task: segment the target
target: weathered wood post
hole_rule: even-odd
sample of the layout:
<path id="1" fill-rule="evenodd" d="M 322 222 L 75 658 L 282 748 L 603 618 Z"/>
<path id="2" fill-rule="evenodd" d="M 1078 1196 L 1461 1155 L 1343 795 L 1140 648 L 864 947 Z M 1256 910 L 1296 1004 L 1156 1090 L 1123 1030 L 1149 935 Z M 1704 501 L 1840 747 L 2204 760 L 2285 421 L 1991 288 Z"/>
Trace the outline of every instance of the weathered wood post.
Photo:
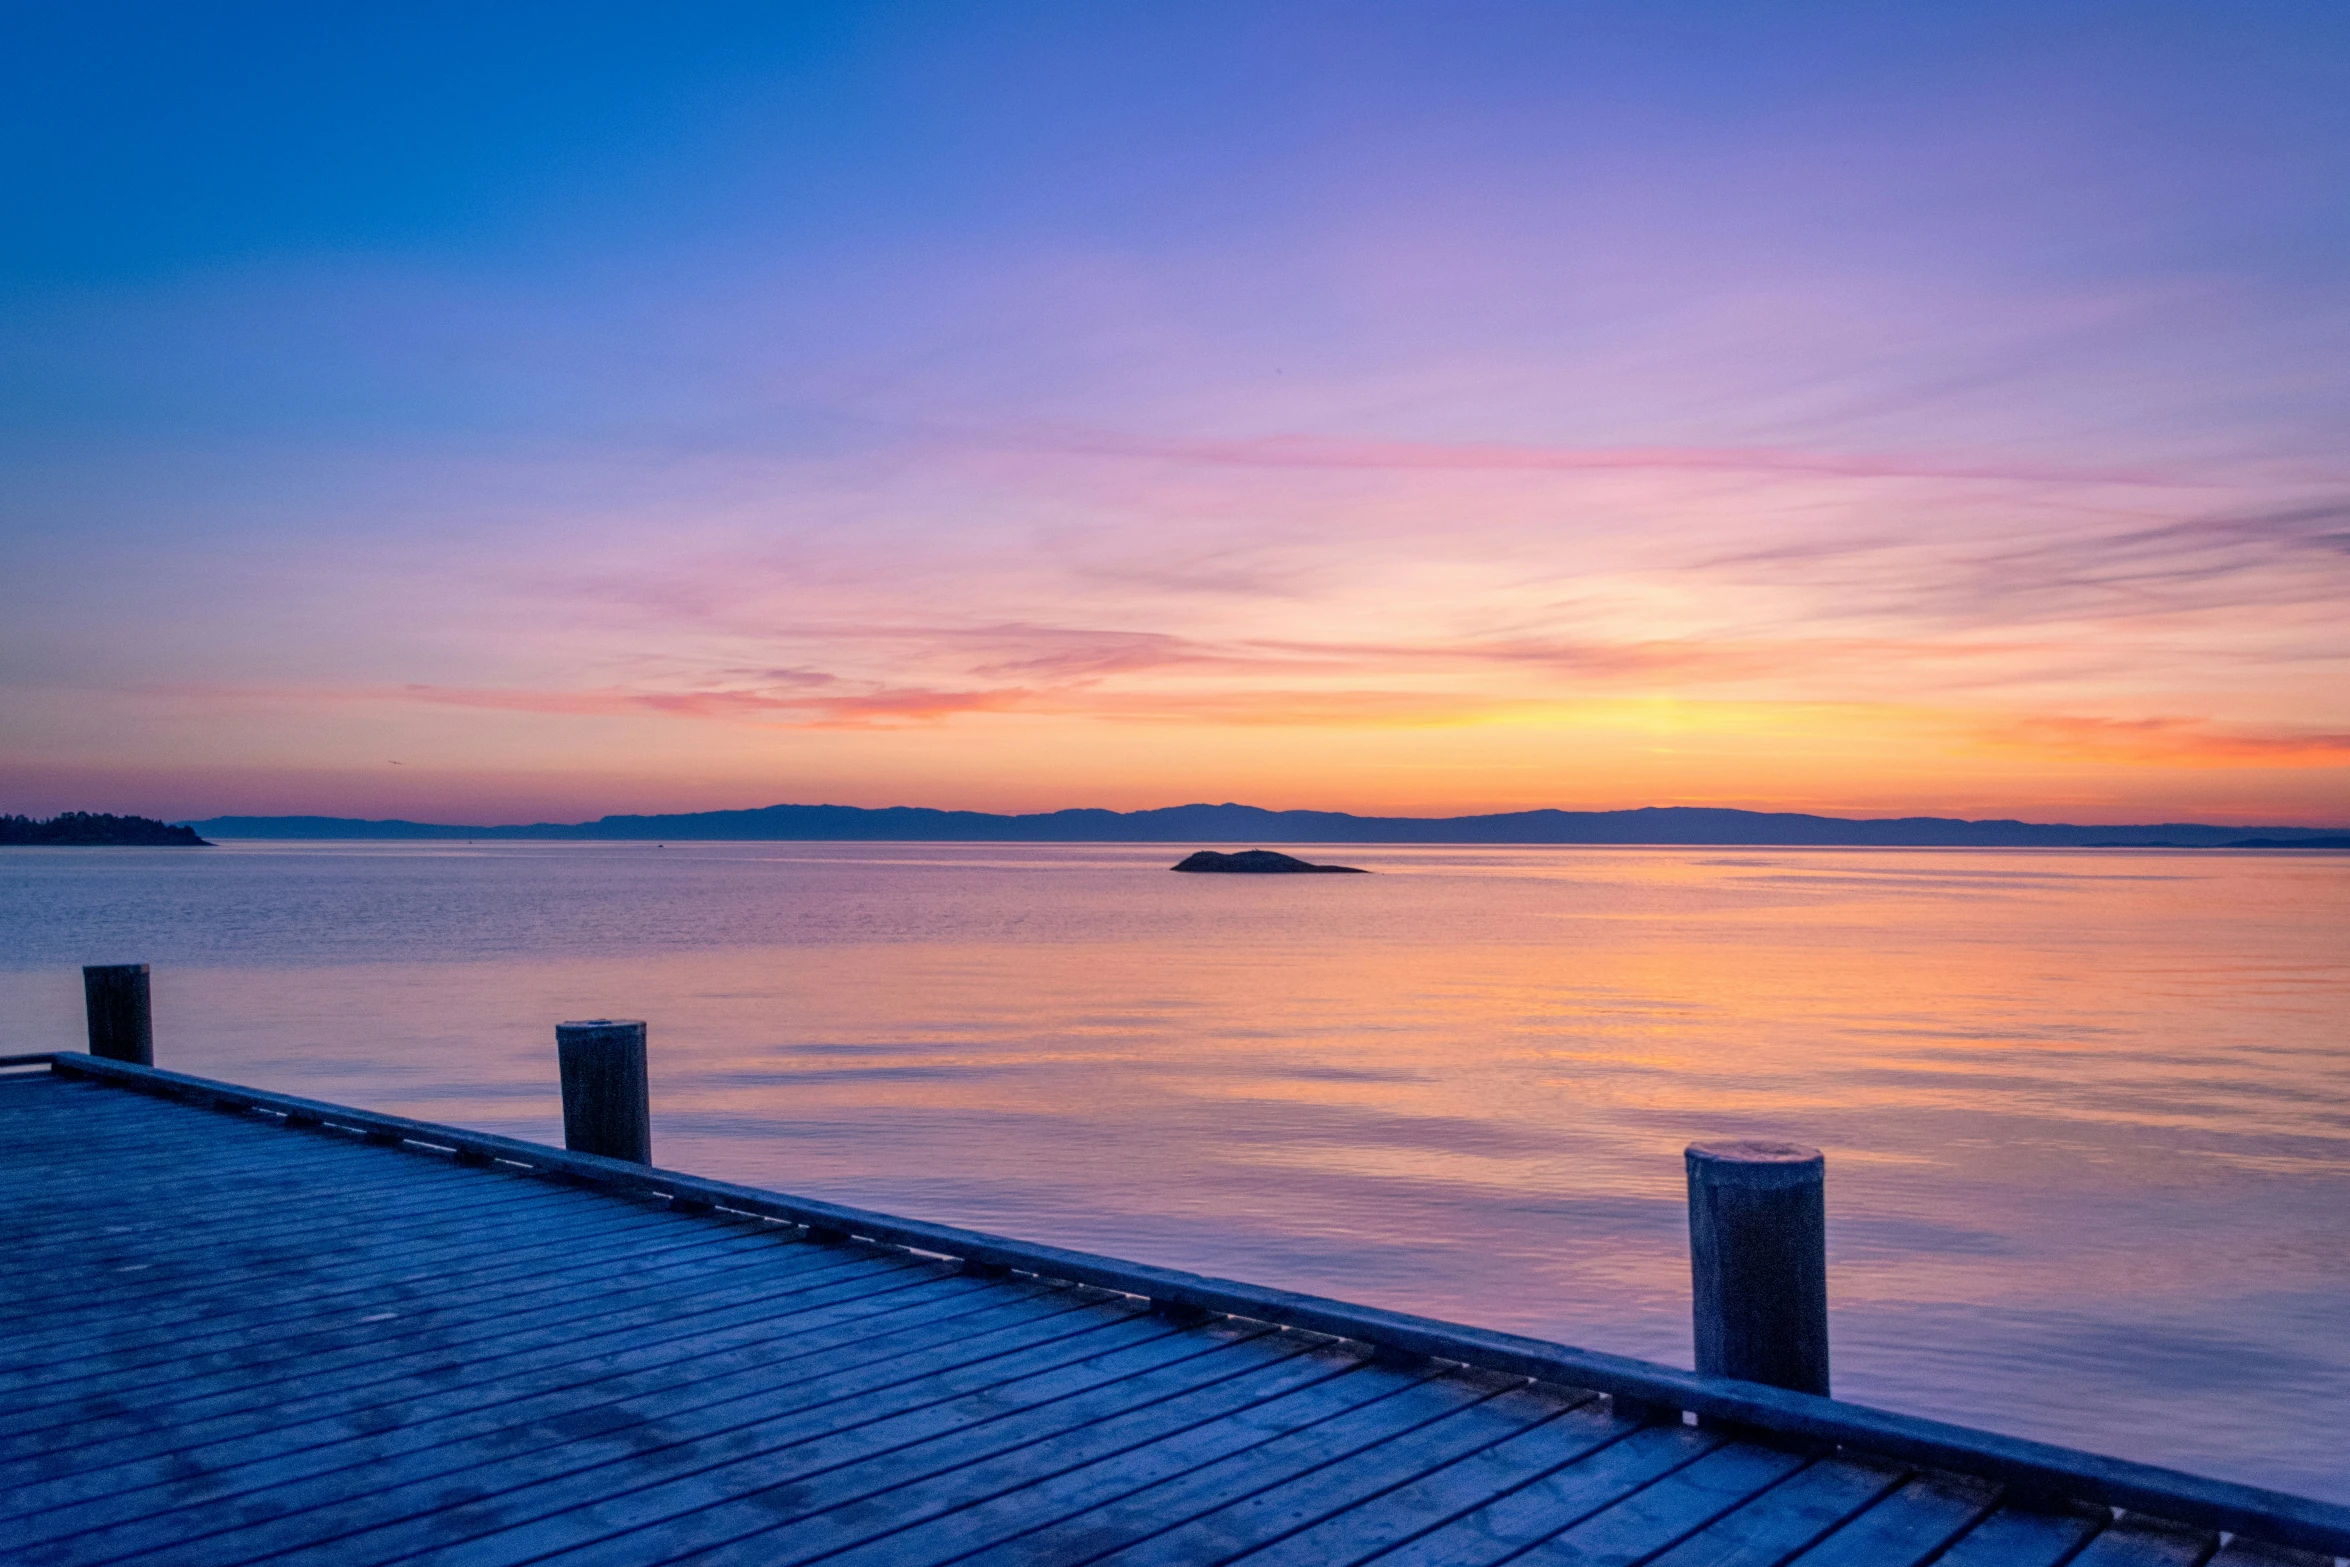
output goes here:
<path id="1" fill-rule="evenodd" d="M 93 1056 L 145 1066 L 153 1065 L 149 965 L 141 964 L 83 966 L 88 1051 Z"/>
<path id="2" fill-rule="evenodd" d="M 1818 1149 L 1788 1143 L 1733 1141 L 1689 1144 L 1686 1152 L 1697 1371 L 1824 1395 L 1830 1393 L 1824 1224 L 1824 1158 Z"/>
<path id="3" fill-rule="evenodd" d="M 556 1029 L 567 1149 L 651 1164 L 649 1097 L 645 1022 L 598 1019 L 558 1024 Z"/>

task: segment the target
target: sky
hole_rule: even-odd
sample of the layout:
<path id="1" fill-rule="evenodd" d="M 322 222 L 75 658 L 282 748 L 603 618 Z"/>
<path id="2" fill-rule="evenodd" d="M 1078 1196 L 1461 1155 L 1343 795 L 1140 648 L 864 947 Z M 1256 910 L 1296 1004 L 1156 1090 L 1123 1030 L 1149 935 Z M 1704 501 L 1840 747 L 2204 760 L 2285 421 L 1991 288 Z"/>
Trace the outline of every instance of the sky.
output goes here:
<path id="1" fill-rule="evenodd" d="M 338 814 L 490 822 L 807 802 L 1024 810 L 1220 801 L 1400 814 L 1678 804 L 2105 821 L 2350 823 L 2350 8 L 2318 0 L 2081 4 L 909 4 L 861 5 L 5 5 L 0 127 L 0 810 Z"/>

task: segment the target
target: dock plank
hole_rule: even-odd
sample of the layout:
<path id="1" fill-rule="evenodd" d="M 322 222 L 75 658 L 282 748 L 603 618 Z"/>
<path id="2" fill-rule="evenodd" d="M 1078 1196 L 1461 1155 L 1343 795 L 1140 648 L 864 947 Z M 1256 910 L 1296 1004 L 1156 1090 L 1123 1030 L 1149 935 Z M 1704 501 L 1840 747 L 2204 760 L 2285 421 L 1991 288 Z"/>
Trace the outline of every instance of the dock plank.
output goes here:
<path id="1" fill-rule="evenodd" d="M 1579 1454 L 1526 1484 L 1507 1491 L 1420 1534 L 1376 1559 L 1402 1567 L 1473 1567 L 1503 1561 L 1594 1516 L 1717 1450 L 1724 1440 L 1719 1433 L 1672 1425 L 1639 1425 L 1589 1453 Z"/>
<path id="2" fill-rule="evenodd" d="M 944 1397 L 957 1369 L 978 1361 L 1015 1359 L 1023 1348 L 1034 1355 L 1101 1327 L 1078 1298 L 1005 1303 L 991 1332 L 918 1334 L 918 1347 L 881 1360 L 746 1389 L 729 1381 L 665 1383 L 642 1397 L 620 1401 L 588 1429 L 505 1428 L 396 1455 L 382 1464 L 362 1463 L 244 1493 L 230 1510 L 207 1501 L 75 1539 L 71 1549 L 27 1560 L 98 1561 L 167 1538 L 182 1540 L 173 1558 L 191 1567 L 331 1544 L 339 1560 L 371 1559 L 376 1548 L 397 1556 L 410 1535 L 426 1546 L 478 1524 L 481 1533 L 539 1505 L 555 1511 L 620 1483 L 611 1466 L 633 1461 L 647 1483 L 681 1462 L 680 1450 L 697 1437 L 724 1445 L 744 1427 L 800 1412 L 850 1419 L 860 1393 L 870 1400 L 913 1387 Z"/>
<path id="3" fill-rule="evenodd" d="M 1433 1530 L 1623 1438 L 1641 1428 L 1637 1422 L 1617 1417 L 1592 1395 L 1556 1389 L 1546 1390 L 1559 1405 L 1551 1418 L 1257 1549 L 1246 1556 L 1252 1567 L 1309 1567 L 1313 1564 L 1360 1561 Z"/>
<path id="4" fill-rule="evenodd" d="M 1649 1560 L 1733 1510 L 1743 1506 L 1803 1468 L 1806 1460 L 1790 1453 L 1744 1443 L 1730 1443 L 1533 1546 L 1517 1560 L 1546 1567 L 1624 1567 Z"/>
<path id="5" fill-rule="evenodd" d="M 1793 1558 L 1794 1567 L 1911 1567 L 1929 1560 L 1985 1516 L 1998 1502 L 2002 1490 L 1997 1484 L 1965 1476 L 1931 1472 L 1916 1477 L 1817 1544 Z"/>
<path id="6" fill-rule="evenodd" d="M 457 1367 L 490 1377 L 615 1353 L 640 1341 L 654 1346 L 709 1325 L 720 1330 L 768 1316 L 768 1301 L 784 1312 L 798 1290 L 828 1290 L 839 1280 L 873 1279 L 879 1290 L 893 1290 L 908 1268 L 920 1279 L 941 1276 L 934 1264 L 859 1258 L 788 1271 L 756 1255 L 705 1275 L 711 1289 L 700 1293 L 688 1265 L 673 1260 L 609 1301 L 609 1311 L 567 1301 L 516 1314 L 455 1319 L 393 1343 L 292 1361 L 270 1376 L 204 1380 L 173 1403 L 143 1403 L 49 1437 L 49 1446 L 0 1465 L 0 1482 L 36 1473 L 52 1452 L 73 1452 L 73 1464 L 98 1464 L 215 1440 L 331 1414 L 360 1414 L 424 1391 L 446 1391 Z"/>
<path id="7" fill-rule="evenodd" d="M 478 1282 L 491 1285 L 501 1276 L 526 1275 L 549 1257 L 579 1256 L 598 1249 L 637 1247 L 647 1237 L 700 1247 L 712 1238 L 658 1213 L 550 1215 L 538 1209 L 502 1221 L 459 1214 L 439 1244 L 422 1244 L 414 1234 L 386 1228 L 384 1251 L 354 1264 L 335 1259 L 297 1270 L 280 1268 L 268 1249 L 244 1247 L 235 1231 L 214 1231 L 216 1246 L 231 1246 L 261 1274 L 246 1291 L 178 1289 L 159 1277 L 111 1286 L 93 1324 L 78 1323 L 7 1347 L 6 1396 L 47 1402 L 52 1388 L 90 1374 L 85 1362 L 105 1360 L 111 1374 L 134 1364 L 123 1357 L 148 1349 L 169 1364 L 240 1333 L 286 1320 L 308 1320 L 344 1299 L 398 1286 L 444 1294 Z M 353 1225 L 366 1226 L 367 1215 L 352 1214 Z"/>
<path id="8" fill-rule="evenodd" d="M 450 1490 L 436 1483 L 368 1497 L 360 1511 L 397 1510 L 394 1520 L 287 1555 L 286 1560 L 340 1563 L 525 1560 L 561 1544 L 577 1543 L 721 1499 L 737 1487 L 762 1484 L 976 1421 L 1051 1393 L 1053 1375 L 1082 1382 L 1120 1353 L 1182 1353 L 1173 1327 L 1142 1312 L 1094 1303 L 1052 1320 L 927 1348 L 882 1368 L 859 1366 L 773 1392 L 764 1391 L 660 1420 L 641 1439 L 592 1437 L 499 1463 L 499 1478 L 523 1483 Z"/>
<path id="9" fill-rule="evenodd" d="M 1750 1503 L 1737 1507 L 1651 1560 L 1655 1567 L 1773 1567 L 1820 1540 L 1895 1490 L 1908 1476 L 1907 1469 L 1886 1463 L 1829 1457 L 1812 1463 Z"/>
<path id="10" fill-rule="evenodd" d="M 236 1317 L 296 1309 L 382 1281 L 425 1278 L 455 1280 L 488 1274 L 504 1267 L 507 1255 L 525 1247 L 562 1246 L 641 1235 L 691 1237 L 705 1234 L 671 1214 L 635 1205 L 617 1205 L 604 1213 L 527 1206 L 508 1210 L 459 1209 L 423 1228 L 388 1224 L 378 1227 L 365 1209 L 337 1207 L 322 1218 L 380 1237 L 381 1244 L 369 1252 L 280 1267 L 271 1247 L 247 1244 L 233 1225 L 209 1226 L 211 1278 L 199 1272 L 183 1279 L 120 1280 L 105 1274 L 87 1313 L 76 1302 L 52 1316 L 43 1301 L 44 1333 L 29 1332 L 6 1352 L 12 1367 L 25 1372 L 66 1363 L 53 1347 L 85 1341 L 94 1330 L 117 1324 L 109 1342 L 128 1348 L 142 1336 L 164 1343 L 182 1338 L 188 1324 L 226 1324 Z M 220 1253 L 230 1248 L 251 1275 L 243 1292 L 220 1279 Z M 788 1228 L 739 1226 L 736 1233 L 798 1238 Z"/>
<path id="11" fill-rule="evenodd" d="M 2053 1567 L 2071 1560 L 2077 1550 L 2112 1521 L 2109 1510 L 2087 1506 L 2041 1508 L 2008 1504 L 1993 1512 L 1964 1534 L 1936 1561 L 1936 1567 Z"/>
<path id="12" fill-rule="evenodd" d="M 1335 1381 L 1363 1364 L 1360 1357 L 1297 1341 L 1288 1356 L 1207 1387 L 1103 1419 L 1060 1441 L 1035 1442 L 961 1468 L 892 1487 L 871 1496 L 794 1519 L 783 1531 L 706 1554 L 763 1556 L 780 1564 L 823 1557 L 841 1567 L 877 1562 L 893 1567 L 958 1559 L 975 1549 L 1082 1510 L 1108 1495 L 1121 1494 L 1183 1466 L 1176 1439 L 1213 1427 L 1222 1430 L 1219 1446 L 1237 1433 L 1232 1418 L 1250 1418 L 1266 1438 L 1296 1424 L 1294 1396 Z M 1290 1412 L 1268 1423 L 1266 1413 L 1286 1405 Z"/>
<path id="13" fill-rule="evenodd" d="M 517 1171 L 463 1169 L 443 1157 L 338 1143 L 320 1136 L 266 1132 L 261 1149 L 215 1148 L 204 1158 L 178 1158 L 156 1152 L 131 1168 L 169 1169 L 199 1192 L 183 1197 L 173 1193 L 166 1209 L 151 1209 L 129 1200 L 139 1187 L 120 1159 L 67 1175 L 109 1191 L 107 1222 L 98 1228 L 12 1195 L 4 1230 L 8 1244 L 28 1264 L 6 1284 L 14 1294 L 36 1290 L 60 1304 L 69 1297 L 43 1270 L 105 1259 L 114 1251 L 172 1260 L 203 1255 L 207 1234 L 234 1225 L 256 1245 L 307 1234 L 313 1249 L 328 1252 L 365 1251 L 369 1234 L 347 1228 L 320 1234 L 315 1211 L 284 1202 L 289 1182 L 384 1222 L 520 1204 L 582 1212 L 611 1205 L 606 1197 Z"/>
<path id="14" fill-rule="evenodd" d="M 1490 1384 L 1454 1380 L 1430 1371 L 1367 1366 L 1348 1378 L 1357 1393 L 1379 1393 L 1315 1423 L 1222 1456 L 1180 1474 L 1036 1530 L 974 1560 L 1089 1561 L 1135 1547 L 1168 1530 L 1297 1477 L 1330 1467 L 1350 1455 L 1480 1403 L 1496 1391 Z"/>
<path id="15" fill-rule="evenodd" d="M 877 1525 L 918 1520 L 917 1491 L 923 1481 L 941 1481 L 928 1492 L 935 1507 L 947 1496 L 972 1500 L 975 1464 L 1000 1456 L 1029 1457 L 1043 1451 L 1074 1465 L 1097 1443 L 1118 1444 L 1121 1421 L 1145 1421 L 1171 1403 L 1211 1401 L 1254 1373 L 1278 1374 L 1301 1347 L 1264 1328 L 1222 1328 L 1205 1347 L 1193 1335 L 1177 1334 L 1133 1356 L 1133 1369 L 1082 1384 L 1064 1379 L 1070 1390 L 937 1435 L 894 1445 L 861 1435 L 854 1450 L 842 1444 L 793 1454 L 784 1474 L 711 1472 L 665 1504 L 690 1503 L 670 1517 L 567 1549 L 560 1556 L 571 1567 L 625 1567 L 642 1560 L 745 1561 L 768 1565 L 800 1560 L 869 1537 Z M 580 1534 L 574 1519 L 558 1520 L 567 1534 Z"/>
<path id="16" fill-rule="evenodd" d="M 809 1259 L 799 1267 L 763 1250 L 715 1254 L 705 1247 L 638 1253 L 623 1284 L 594 1289 L 610 1271 L 609 1260 L 587 1259 L 586 1272 L 554 1268 L 526 1283 L 513 1278 L 505 1295 L 444 1307 L 427 1293 L 422 1311 L 391 1290 L 373 1297 L 352 1315 L 356 1321 L 390 1308 L 403 1313 L 394 1321 L 363 1325 L 373 1331 L 344 1342 L 310 1339 L 302 1353 L 259 1365 L 191 1366 L 179 1381 L 142 1390 L 138 1398 L 94 1397 L 63 1417 L 49 1411 L 42 1426 L 0 1431 L 0 1461 L 38 1460 L 80 1445 L 142 1438 L 162 1432 L 202 1439 L 201 1423 L 243 1411 L 278 1409 L 300 1398 L 332 1397 L 356 1408 L 378 1400 L 369 1394 L 408 1375 L 453 1375 L 453 1368 L 473 1361 L 529 1351 L 542 1344 L 641 1327 L 689 1314 L 706 1292 L 721 1299 L 788 1289 L 793 1279 L 856 1263 L 892 1267 L 889 1258 Z"/>
<path id="17" fill-rule="evenodd" d="M 886 1562 L 989 1560 L 1008 1551 L 1024 1561 L 1032 1558 L 1023 1538 L 1147 1489 L 1394 1394 L 1403 1385 L 1391 1374 L 1374 1370 L 1365 1354 L 1342 1345 L 1322 1345 L 1309 1351 L 1306 1381 L 1299 1387 L 1058 1473 L 1033 1478 L 1018 1488 L 970 1499 L 971 1504 L 926 1520 L 881 1542 L 871 1559 Z"/>
<path id="18" fill-rule="evenodd" d="M 780 1548 L 788 1548 L 791 1554 L 785 1559 L 798 1560 L 800 1537 L 822 1533 L 802 1525 L 779 1537 L 754 1537 L 695 1558 L 713 1565 L 755 1563 Z M 1059 1462 L 1074 1450 L 1076 1456 L 1089 1456 L 1086 1441 L 1055 1440 L 1045 1449 L 1040 1438 L 1053 1434 L 1048 1431 L 1034 1437 L 1015 1431 L 1002 1434 L 1026 1438 L 1028 1458 L 1048 1464 Z M 1089 1430 L 1087 1434 L 1111 1449 L 1134 1445 L 1123 1443 L 1123 1431 L 1114 1428 L 1102 1431 Z M 898 1498 L 890 1492 L 887 1510 L 894 1518 L 898 1512 Z M 854 1528 L 861 1520 L 851 1518 L 840 1521 Z M 883 1555 L 895 1554 L 885 1549 Z M 1114 1451 L 1104 1456 L 1116 1456 Z"/>
<path id="19" fill-rule="evenodd" d="M 952 1270 L 910 1259 L 851 1257 L 789 1270 L 756 1253 L 698 1275 L 675 1259 L 634 1277 L 606 1301 L 563 1303 L 509 1315 L 462 1314 L 388 1346 L 387 1353 L 305 1356 L 273 1378 L 207 1382 L 174 1403 L 148 1403 L 52 1436 L 43 1448 L 0 1464 L 0 1486 L 40 1477 L 59 1468 L 95 1467 L 232 1440 L 329 1416 L 373 1420 L 376 1408 L 429 1393 L 450 1393 L 453 1369 L 463 1367 L 469 1389 L 519 1374 L 547 1374 L 584 1359 L 614 1359 L 641 1348 L 654 1352 L 707 1331 L 721 1336 L 792 1310 L 802 1291 L 895 1292 L 908 1277 L 938 1289 L 953 1281 Z"/>
<path id="20" fill-rule="evenodd" d="M 315 1212 L 288 1209 L 281 1182 L 302 1168 L 297 1158 L 274 1180 L 218 1193 L 219 1200 L 202 1208 L 175 1212 L 168 1223 L 126 1209 L 117 1221 L 94 1232 L 83 1228 L 73 1242 L 58 1241 L 56 1219 L 17 1221 L 0 1238 L 9 1247 L 13 1265 L 0 1291 L 0 1306 L 38 1297 L 54 1321 L 92 1297 L 107 1304 L 107 1271 L 128 1262 L 164 1268 L 194 1262 L 198 1281 L 217 1280 L 217 1268 L 206 1268 L 212 1235 L 232 1228 L 249 1248 L 280 1248 L 287 1258 L 365 1256 L 378 1249 L 370 1232 L 343 1228 L 321 1235 Z M 380 1225 L 451 1223 L 454 1215 L 524 1208 L 590 1210 L 594 1198 L 528 1179 L 485 1183 L 453 1168 L 434 1170 L 421 1158 L 433 1180 L 419 1181 L 406 1156 L 373 1150 L 372 1168 L 349 1172 L 336 1190 L 336 1206 Z M 183 1172 L 191 1181 L 206 1179 L 201 1168 Z M 51 1244 L 33 1244 L 36 1234 Z"/>
<path id="21" fill-rule="evenodd" d="M 2269 1544 L 2237 1537 L 2226 1544 L 2212 1559 L 2207 1567 L 2334 1567 L 2336 1557 L 2316 1551 Z"/>
<path id="22" fill-rule="evenodd" d="M 2074 1558 L 2074 1567 L 2201 1567 L 2220 1547 L 2217 1533 L 2127 1514 L 2100 1533 Z"/>
<path id="23" fill-rule="evenodd" d="M 54 1527 L 75 1504 L 98 1502 L 111 1514 L 133 1517 L 142 1496 L 153 1510 L 219 1499 L 308 1474 L 327 1473 L 492 1431 L 552 1423 L 572 1434 L 622 1420 L 629 1398 L 683 1377 L 702 1381 L 757 1372 L 772 1375 L 781 1364 L 871 1342 L 889 1305 L 928 1284 L 935 1290 L 961 1282 L 894 1270 L 884 1274 L 864 1273 L 760 1301 L 746 1324 L 723 1329 L 688 1322 L 668 1338 L 626 1346 L 565 1343 L 496 1377 L 481 1362 L 467 1362 L 471 1376 L 453 1389 L 444 1377 L 406 1378 L 393 1385 L 394 1396 L 370 1405 L 340 1399 L 306 1421 L 288 1411 L 239 1435 L 124 1463 L 59 1465 L 47 1482 L 23 1485 L 8 1499 L 5 1516 L 38 1512 Z M 931 1302 L 931 1321 L 966 1321 L 989 1297 L 967 1289 L 959 1293 L 916 1295 L 914 1305 Z"/>
<path id="24" fill-rule="evenodd" d="M 1347 1454 L 1344 1461 L 1283 1481 L 1201 1515 L 1122 1552 L 1113 1559 L 1130 1567 L 1167 1567 L 1188 1562 L 1234 1558 L 1280 1540 L 1545 1423 L 1563 1412 L 1565 1399 L 1521 1386 L 1502 1386 L 1490 1396 L 1444 1416 Z"/>
<path id="25" fill-rule="evenodd" d="M 647 1241 L 600 1237 L 551 1252 L 535 1246 L 490 1258 L 478 1275 L 396 1274 L 369 1280 L 366 1286 L 249 1319 L 231 1316 L 219 1332 L 192 1332 L 181 1354 L 141 1338 L 119 1352 L 103 1338 L 63 1376 L 17 1393 L 21 1431 L 35 1431 L 76 1410 L 86 1414 L 93 1399 L 158 1403 L 183 1384 L 226 1375 L 254 1378 L 275 1370 L 299 1373 L 318 1364 L 307 1357 L 318 1355 L 370 1358 L 400 1351 L 409 1339 L 470 1315 L 511 1316 L 531 1309 L 533 1298 L 599 1279 L 621 1258 L 664 1266 Z M 691 1268 L 727 1254 L 723 1239 L 675 1231 L 651 1240 L 676 1239 L 679 1265 Z M 745 1240 L 736 1253 L 754 1258 L 767 1247 Z"/>

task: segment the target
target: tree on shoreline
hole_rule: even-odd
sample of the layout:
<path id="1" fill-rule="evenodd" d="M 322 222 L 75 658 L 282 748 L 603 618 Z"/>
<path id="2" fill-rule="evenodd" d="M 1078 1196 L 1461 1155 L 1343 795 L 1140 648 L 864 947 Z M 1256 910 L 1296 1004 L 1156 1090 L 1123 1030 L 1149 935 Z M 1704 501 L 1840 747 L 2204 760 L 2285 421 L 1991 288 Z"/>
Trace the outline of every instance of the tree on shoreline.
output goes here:
<path id="1" fill-rule="evenodd" d="M 64 812 L 46 821 L 15 814 L 0 815 L 0 846 L 210 846 L 208 842 L 187 826 L 176 826 L 143 817 L 81 812 Z"/>

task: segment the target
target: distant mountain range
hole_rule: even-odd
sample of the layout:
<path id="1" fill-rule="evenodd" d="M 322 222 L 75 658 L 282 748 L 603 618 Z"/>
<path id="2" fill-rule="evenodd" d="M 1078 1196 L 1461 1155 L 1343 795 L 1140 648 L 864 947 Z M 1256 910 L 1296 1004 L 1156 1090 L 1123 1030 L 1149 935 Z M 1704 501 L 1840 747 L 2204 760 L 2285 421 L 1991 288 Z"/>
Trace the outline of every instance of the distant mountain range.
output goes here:
<path id="1" fill-rule="evenodd" d="M 2350 847 L 2350 830 L 2173 823 L 2135 826 L 2049 824 L 1926 817 L 1863 819 L 1694 807 L 1663 807 L 1591 812 L 1543 810 L 1443 818 L 1357 816 L 1339 812 L 1275 811 L 1227 802 L 1127 812 L 1083 808 L 1020 816 L 904 807 L 884 808 L 783 804 L 757 809 L 665 815 L 612 815 L 589 823 L 471 826 L 313 816 L 223 816 L 186 824 L 209 837 L 239 839 L 697 840 L 1232 843 L 1555 844 L 1949 847 Z"/>

